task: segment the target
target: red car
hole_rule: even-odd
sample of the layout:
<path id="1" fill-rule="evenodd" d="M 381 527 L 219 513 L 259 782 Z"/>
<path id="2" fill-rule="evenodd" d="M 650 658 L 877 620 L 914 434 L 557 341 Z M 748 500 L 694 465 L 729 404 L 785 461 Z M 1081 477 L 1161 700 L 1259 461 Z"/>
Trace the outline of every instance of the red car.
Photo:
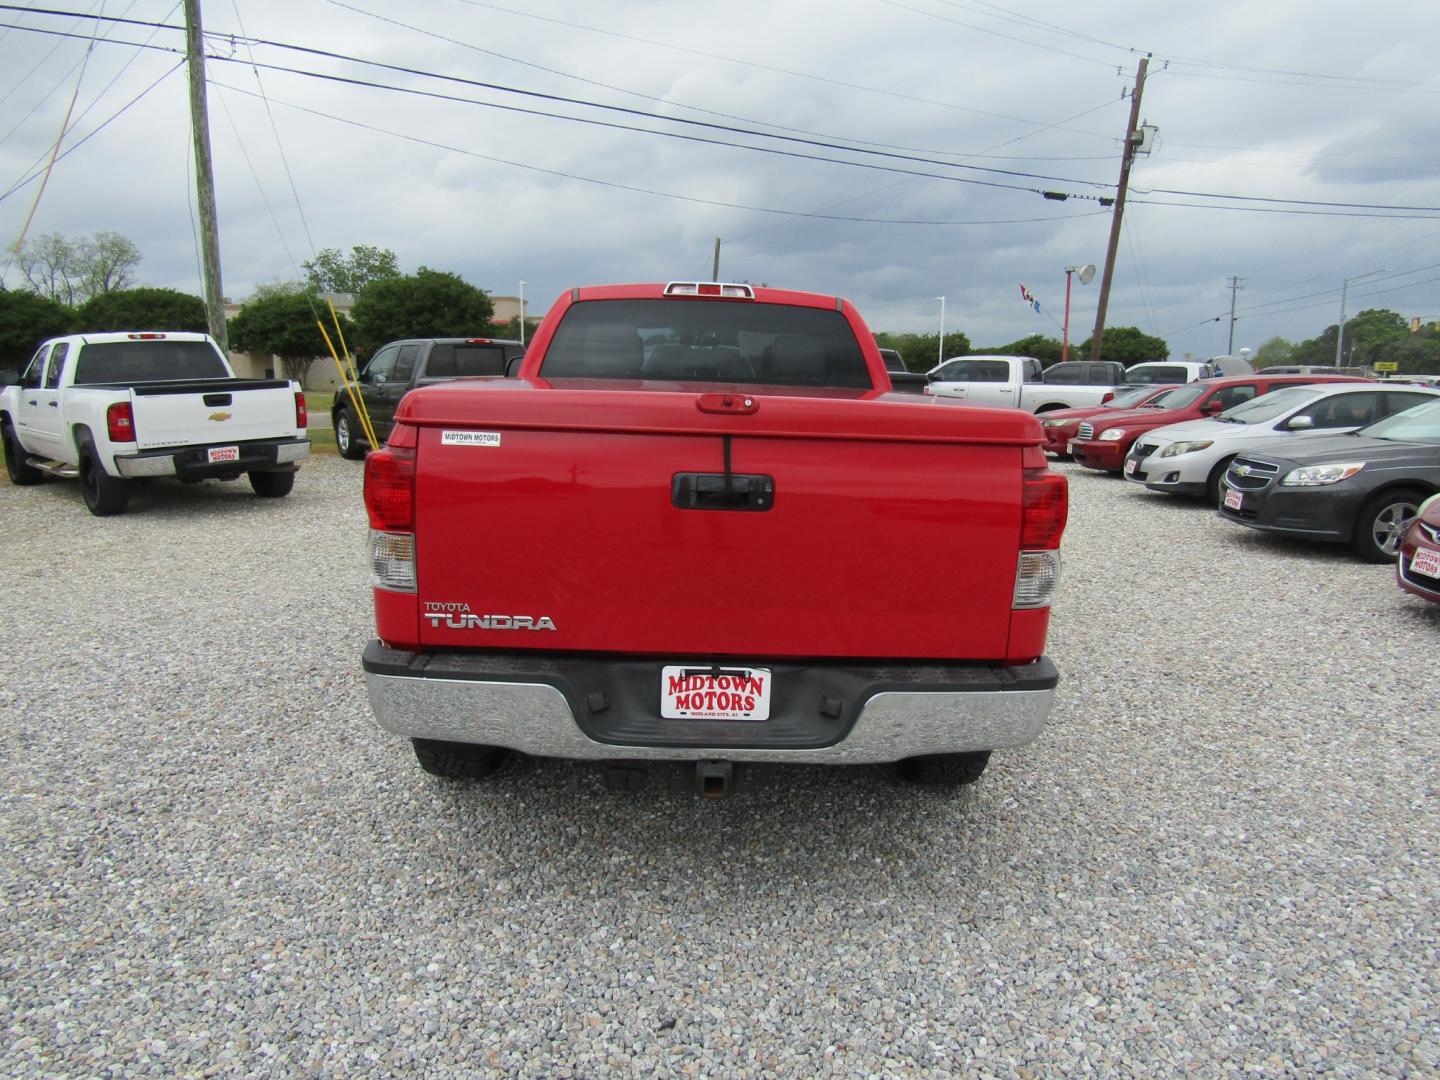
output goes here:
<path id="1" fill-rule="evenodd" d="M 1125 388 L 1110 400 L 1100 405 L 1058 409 L 1045 412 L 1040 418 L 1045 438 L 1044 451 L 1065 458 L 1069 457 L 1068 444 L 1077 434 L 1081 421 L 1107 410 L 1138 408 L 1144 406 L 1155 407 L 1158 400 L 1181 384 L 1142 385 Z"/>
<path id="2" fill-rule="evenodd" d="M 1211 417 L 1231 407 L 1280 387 L 1289 385 L 1368 381 L 1358 377 L 1296 374 L 1267 376 L 1262 371 L 1247 375 L 1197 380 L 1171 391 L 1160 409 L 1148 408 L 1101 413 L 1081 423 L 1076 438 L 1069 442 L 1069 451 L 1076 462 L 1089 468 L 1117 473 L 1121 473 L 1129 449 L 1139 436 L 1156 428 L 1191 420 Z"/>
<path id="3" fill-rule="evenodd" d="M 1397 581 L 1401 588 L 1423 598 L 1440 603 L 1440 496 L 1433 496 L 1420 506 L 1418 515 L 1402 540 L 1400 556 L 1396 566 Z"/>

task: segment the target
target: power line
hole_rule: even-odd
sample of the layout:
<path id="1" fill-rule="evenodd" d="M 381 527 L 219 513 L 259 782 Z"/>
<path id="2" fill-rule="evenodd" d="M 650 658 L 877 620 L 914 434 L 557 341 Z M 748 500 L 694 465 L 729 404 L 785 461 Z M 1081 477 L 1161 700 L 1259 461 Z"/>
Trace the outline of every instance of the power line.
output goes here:
<path id="1" fill-rule="evenodd" d="M 880 3 L 926 17 L 970 29 L 1034 48 L 1109 68 L 1114 66 L 1113 62 L 1092 57 L 1021 38 L 960 20 L 911 6 L 896 0 L 878 0 Z"/>
<path id="2" fill-rule="evenodd" d="M 1017 224 L 1070 220 L 1104 214 L 1103 209 L 1088 213 L 1034 218 L 991 220 L 937 220 L 866 218 L 820 213 L 810 213 L 709 199 L 646 188 L 548 168 L 487 154 L 354 120 L 272 97 L 272 102 L 308 114 L 350 126 L 445 151 L 543 174 L 620 190 L 697 204 L 786 216 L 859 223 L 941 226 L 955 226 Z M 258 99 L 258 94 L 212 80 L 212 85 Z"/>

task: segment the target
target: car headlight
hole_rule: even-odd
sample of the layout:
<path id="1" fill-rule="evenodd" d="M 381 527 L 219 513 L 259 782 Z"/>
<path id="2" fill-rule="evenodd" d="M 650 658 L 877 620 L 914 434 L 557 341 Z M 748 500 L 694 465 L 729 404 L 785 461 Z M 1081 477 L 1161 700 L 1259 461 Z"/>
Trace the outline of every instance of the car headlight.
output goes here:
<path id="1" fill-rule="evenodd" d="M 1282 486 L 1324 486 L 1334 484 L 1353 476 L 1364 468 L 1365 462 L 1354 462 L 1302 467 L 1291 471 L 1281 479 Z"/>
<path id="2" fill-rule="evenodd" d="M 1125 429 L 1121 428 L 1108 428 L 1101 432 L 1097 438 L 1101 441 L 1117 441 L 1126 435 Z"/>
<path id="3" fill-rule="evenodd" d="M 1042 421 L 1042 425 L 1047 428 L 1058 427 L 1064 426 L 1072 421 L 1061 419 L 1048 419 Z"/>
<path id="4" fill-rule="evenodd" d="M 1173 442 L 1160 451 L 1159 457 L 1167 458 L 1207 449 L 1213 445 L 1213 440 L 1203 440 L 1201 441 L 1187 441 Z"/>

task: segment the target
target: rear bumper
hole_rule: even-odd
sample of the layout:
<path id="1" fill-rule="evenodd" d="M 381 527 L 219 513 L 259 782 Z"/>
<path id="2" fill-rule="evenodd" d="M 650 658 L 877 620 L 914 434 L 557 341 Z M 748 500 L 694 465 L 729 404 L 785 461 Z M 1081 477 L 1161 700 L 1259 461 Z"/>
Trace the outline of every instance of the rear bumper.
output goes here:
<path id="1" fill-rule="evenodd" d="M 771 720 L 762 724 L 660 719 L 659 712 L 660 669 L 667 660 L 572 659 L 540 654 L 409 653 L 371 642 L 362 657 L 372 710 L 380 727 L 401 736 L 506 747 L 536 756 L 580 759 L 711 760 L 852 764 L 891 762 L 920 755 L 990 750 L 1022 745 L 1038 738 L 1051 707 L 1058 672 L 1046 657 L 1026 666 L 944 665 L 878 667 L 846 664 L 802 665 L 768 664 L 774 683 Z"/>
<path id="2" fill-rule="evenodd" d="M 174 476 L 184 479 L 201 479 L 225 476 L 252 470 L 278 470 L 291 469 L 311 451 L 307 438 L 285 438 L 250 441 L 234 444 L 216 444 L 237 447 L 238 455 L 234 461 L 210 462 L 207 453 L 210 446 L 189 446 L 150 451 L 129 455 L 115 455 L 114 464 L 119 475 L 129 478 L 161 476 Z"/>

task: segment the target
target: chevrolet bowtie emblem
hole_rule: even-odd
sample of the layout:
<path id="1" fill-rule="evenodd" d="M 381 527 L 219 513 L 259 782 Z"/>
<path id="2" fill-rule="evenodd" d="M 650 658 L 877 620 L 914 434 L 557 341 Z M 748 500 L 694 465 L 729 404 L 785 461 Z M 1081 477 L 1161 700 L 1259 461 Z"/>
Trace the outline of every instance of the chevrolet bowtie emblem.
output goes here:
<path id="1" fill-rule="evenodd" d="M 220 411 L 209 414 L 208 420 L 222 422 L 230 419 L 232 415 L 230 412 Z"/>
<path id="2" fill-rule="evenodd" d="M 1252 469 L 1247 465 L 1237 465 L 1234 471 L 1241 476 L 1248 476 Z"/>

